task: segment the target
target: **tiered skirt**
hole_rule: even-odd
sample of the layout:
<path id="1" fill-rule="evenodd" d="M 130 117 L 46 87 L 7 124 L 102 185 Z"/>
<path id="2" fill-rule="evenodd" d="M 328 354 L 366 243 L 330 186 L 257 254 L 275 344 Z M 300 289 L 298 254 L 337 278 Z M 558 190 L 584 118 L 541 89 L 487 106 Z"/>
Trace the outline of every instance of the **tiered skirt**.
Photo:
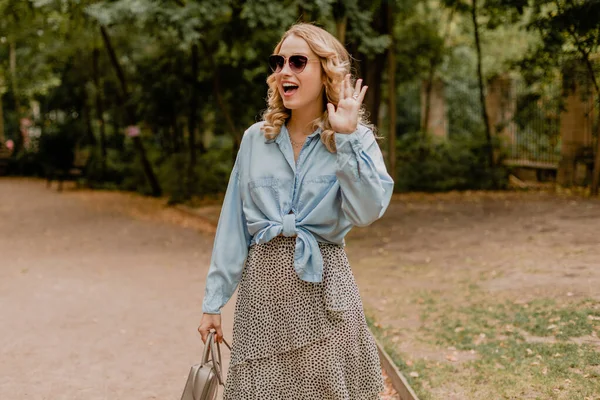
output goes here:
<path id="1" fill-rule="evenodd" d="M 331 244 L 319 243 L 324 262 L 324 277 L 322 282 L 314 283 L 301 280 L 293 269 L 295 238 L 278 236 L 269 242 L 251 246 L 239 285 L 234 317 L 232 352 L 224 392 L 224 400 L 377 400 L 384 387 L 379 358 L 375 342 L 366 324 L 361 298 L 343 247 Z"/>

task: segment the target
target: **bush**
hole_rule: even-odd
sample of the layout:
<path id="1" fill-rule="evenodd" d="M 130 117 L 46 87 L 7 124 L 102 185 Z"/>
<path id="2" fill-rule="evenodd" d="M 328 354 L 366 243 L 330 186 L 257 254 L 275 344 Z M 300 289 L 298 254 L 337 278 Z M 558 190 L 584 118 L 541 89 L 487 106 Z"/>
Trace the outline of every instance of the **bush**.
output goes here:
<path id="1" fill-rule="evenodd" d="M 429 135 L 425 135 L 421 133 L 410 133 L 402 136 L 397 143 L 397 166 L 396 191 L 439 191 L 481 189 L 494 189 L 494 178 L 496 178 L 497 188 L 506 187 L 507 179 L 507 172 L 501 165 L 492 170 L 488 167 L 486 145 L 485 139 L 481 136 L 455 135 L 450 139 L 433 138 Z"/>
<path id="2" fill-rule="evenodd" d="M 189 160 L 187 153 L 173 154 L 159 165 L 157 175 L 164 192 L 170 196 L 172 203 L 176 203 L 181 202 L 190 197 L 201 197 L 225 192 L 232 167 L 232 152 L 230 148 L 214 148 L 197 158 L 197 164 L 194 169 L 194 182 L 189 182 L 188 166 Z"/>

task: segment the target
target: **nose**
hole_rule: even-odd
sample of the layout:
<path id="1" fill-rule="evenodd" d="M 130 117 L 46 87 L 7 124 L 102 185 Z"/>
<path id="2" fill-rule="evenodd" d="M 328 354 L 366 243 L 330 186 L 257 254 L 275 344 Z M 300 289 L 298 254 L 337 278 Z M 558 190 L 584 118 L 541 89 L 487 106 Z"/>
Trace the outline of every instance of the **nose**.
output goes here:
<path id="1" fill-rule="evenodd" d="M 281 69 L 280 74 L 285 75 L 291 75 L 292 73 L 292 72 L 289 65 L 289 60 L 285 58 L 283 68 Z"/>

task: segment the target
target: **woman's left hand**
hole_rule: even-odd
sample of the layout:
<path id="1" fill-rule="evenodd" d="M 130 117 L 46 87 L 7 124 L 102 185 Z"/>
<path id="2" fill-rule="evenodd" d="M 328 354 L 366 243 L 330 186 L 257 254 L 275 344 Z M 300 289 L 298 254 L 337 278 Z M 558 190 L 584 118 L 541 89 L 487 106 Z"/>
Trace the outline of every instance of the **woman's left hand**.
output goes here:
<path id="1" fill-rule="evenodd" d="M 350 80 L 350 74 L 347 74 L 341 84 L 340 93 L 340 98 L 336 109 L 332 103 L 327 104 L 329 120 L 332 130 L 338 133 L 352 133 L 357 129 L 359 113 L 359 110 L 368 87 L 366 86 L 361 87 L 362 79 L 358 79 L 353 89 Z"/>

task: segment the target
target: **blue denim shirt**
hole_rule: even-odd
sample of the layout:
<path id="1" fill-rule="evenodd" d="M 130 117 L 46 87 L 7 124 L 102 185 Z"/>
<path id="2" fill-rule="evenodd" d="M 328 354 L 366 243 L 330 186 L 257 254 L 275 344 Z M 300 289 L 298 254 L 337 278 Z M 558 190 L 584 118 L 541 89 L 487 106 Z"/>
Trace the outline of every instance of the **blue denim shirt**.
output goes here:
<path id="1" fill-rule="evenodd" d="M 345 245 L 344 237 L 353 226 L 366 226 L 381 217 L 389 205 L 394 184 L 386 169 L 382 155 L 372 130 L 360 124 L 355 132 L 348 134 L 334 133 L 338 153 L 330 153 L 320 139 L 320 128 L 307 137 L 296 163 L 288 131 L 284 124 L 276 139 L 267 140 L 260 128 L 264 122 L 258 122 L 246 130 L 230 177 L 217 228 L 202 308 L 203 312 L 218 314 L 230 298 L 240 282 L 249 247 L 253 244 L 266 243 L 278 235 L 297 236 L 293 267 L 300 279 L 311 282 L 321 282 L 323 275 L 323 262 L 318 242 Z"/>

